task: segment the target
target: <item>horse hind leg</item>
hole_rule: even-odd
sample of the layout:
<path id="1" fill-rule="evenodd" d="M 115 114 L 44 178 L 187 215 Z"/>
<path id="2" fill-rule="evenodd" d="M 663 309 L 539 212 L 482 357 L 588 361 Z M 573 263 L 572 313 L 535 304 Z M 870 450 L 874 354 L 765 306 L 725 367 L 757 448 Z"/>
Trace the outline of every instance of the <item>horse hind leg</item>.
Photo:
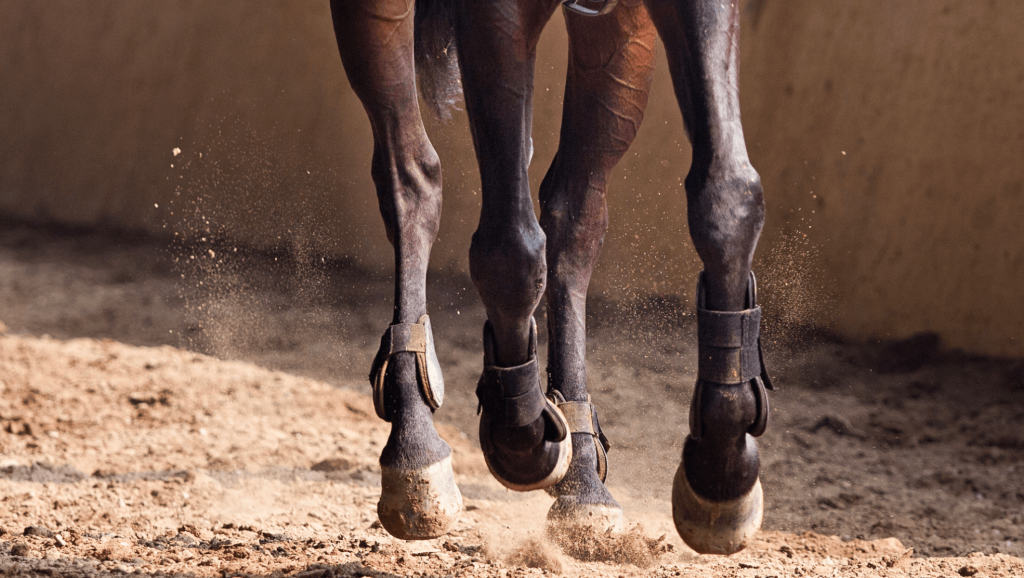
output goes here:
<path id="1" fill-rule="evenodd" d="M 374 135 L 372 173 L 387 235 L 395 250 L 395 312 L 371 371 L 375 405 L 379 416 L 392 423 L 391 433 L 380 457 L 383 484 L 377 513 L 385 530 L 401 539 L 429 539 L 445 534 L 458 519 L 463 501 L 453 478 L 450 447 L 439 437 L 432 423 L 432 411 L 442 400 L 443 388 L 426 311 L 425 284 L 430 249 L 437 232 L 441 207 L 441 177 L 439 160 L 426 135 L 418 107 L 413 59 L 413 0 L 333 0 L 331 6 L 334 26 L 342 60 L 350 83 L 366 109 Z"/>
<path id="2" fill-rule="evenodd" d="M 557 498 L 547 515 L 550 522 L 559 526 L 588 525 L 600 531 L 622 524 L 622 509 L 603 484 L 607 472 L 606 443 L 587 391 L 585 310 L 587 289 L 608 224 L 606 193 L 611 172 L 631 144 L 639 128 L 647 103 L 653 73 L 655 30 L 640 0 L 622 2 L 607 16 L 594 18 L 565 10 L 570 52 L 559 149 L 540 189 L 542 226 L 547 236 L 548 375 L 550 391 L 557 392 L 564 402 L 559 404 L 571 424 L 574 455 L 567 476 L 549 491 Z"/>
<path id="3" fill-rule="evenodd" d="M 705 268 L 698 291 L 698 377 L 691 409 L 691 431 L 684 444 L 683 457 L 673 485 L 673 514 L 677 529 L 689 546 L 702 553 L 730 554 L 743 548 L 760 526 L 763 508 L 757 446 L 753 436 L 762 433 L 768 413 L 758 339 L 760 311 L 755 302 L 751 263 L 764 218 L 763 194 L 758 175 L 749 163 L 740 122 L 738 87 L 738 3 L 724 4 L 714 0 L 646 0 L 650 14 L 665 44 L 675 90 L 693 148 L 693 160 L 686 182 L 690 233 Z"/>

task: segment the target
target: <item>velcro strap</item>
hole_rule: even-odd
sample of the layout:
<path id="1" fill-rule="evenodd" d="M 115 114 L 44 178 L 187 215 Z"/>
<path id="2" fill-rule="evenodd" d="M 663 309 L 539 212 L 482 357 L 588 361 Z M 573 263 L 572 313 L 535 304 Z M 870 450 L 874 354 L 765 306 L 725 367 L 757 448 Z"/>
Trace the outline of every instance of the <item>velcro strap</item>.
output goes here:
<path id="1" fill-rule="evenodd" d="M 416 323 L 414 324 L 397 324 L 391 325 L 381 338 L 381 351 L 387 351 L 386 355 L 389 357 L 396 353 L 405 352 L 412 352 L 421 353 L 426 352 L 427 345 L 426 326 Z"/>
<path id="2" fill-rule="evenodd" d="M 520 427 L 530 424 L 541 416 L 546 404 L 540 381 L 538 358 L 534 356 L 530 361 L 522 365 L 506 368 L 488 365 L 484 368 L 476 392 L 482 410 L 500 425 Z"/>
<path id="3" fill-rule="evenodd" d="M 434 350 L 431 326 L 428 315 L 423 315 L 416 324 L 394 324 L 388 327 L 381 339 L 380 347 L 371 366 L 369 378 L 372 389 L 376 413 L 382 420 L 391 421 L 385 410 L 384 391 L 384 380 L 391 357 L 397 353 L 415 353 L 419 382 L 428 404 L 433 409 L 439 408 L 443 400 L 444 386 L 441 370 Z"/>
<path id="4" fill-rule="evenodd" d="M 606 452 L 611 448 L 610 442 L 601 429 L 595 407 L 589 402 L 568 402 L 562 401 L 557 404 L 567 421 L 571 433 L 587 433 L 595 437 Z"/>
<path id="5" fill-rule="evenodd" d="M 587 433 L 591 435 L 597 435 L 594 425 L 594 414 L 593 405 L 588 402 L 576 402 L 570 401 L 558 403 L 558 408 L 562 411 L 567 421 L 570 433 Z"/>
<path id="6" fill-rule="evenodd" d="M 590 434 L 594 439 L 597 462 L 597 472 L 602 482 L 607 478 L 607 452 L 611 447 L 607 438 L 601 430 L 597 415 L 596 409 L 590 401 L 590 395 L 587 402 L 565 401 L 561 394 L 554 391 L 558 407 L 566 419 L 570 433 L 583 433 Z"/>
<path id="7" fill-rule="evenodd" d="M 759 329 L 761 318 L 761 309 L 759 305 L 753 308 L 740 311 L 716 311 L 701 309 L 697 309 L 698 329 L 698 342 L 704 345 L 721 348 L 731 348 L 756 347 L 759 334 Z"/>
<path id="8" fill-rule="evenodd" d="M 759 305 L 743 311 L 714 311 L 702 309 L 697 309 L 698 329 L 698 378 L 708 381 L 723 384 L 736 384 L 748 381 L 762 374 L 762 364 L 759 343 L 759 330 L 761 311 Z"/>

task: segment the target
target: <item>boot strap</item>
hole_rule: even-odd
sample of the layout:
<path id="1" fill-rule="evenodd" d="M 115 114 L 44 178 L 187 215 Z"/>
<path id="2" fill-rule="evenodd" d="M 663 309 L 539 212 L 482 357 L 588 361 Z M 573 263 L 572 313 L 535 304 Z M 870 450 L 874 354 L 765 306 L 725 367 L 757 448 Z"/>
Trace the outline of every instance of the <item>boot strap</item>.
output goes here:
<path id="1" fill-rule="evenodd" d="M 518 366 L 506 368 L 486 364 L 477 387 L 476 392 L 479 402 L 479 410 L 486 412 L 491 418 L 502 425 L 520 427 L 530 424 L 541 416 L 546 404 L 540 381 L 538 360 L 536 355 L 526 363 Z"/>
<path id="2" fill-rule="evenodd" d="M 484 324 L 484 347 L 485 351 L 484 368 L 476 390 L 479 402 L 478 413 L 486 412 L 490 418 L 505 426 L 521 427 L 530 424 L 543 415 L 546 422 L 545 439 L 559 443 L 569 434 L 564 419 L 556 410 L 554 403 L 544 396 L 540 376 L 537 352 L 537 328 L 535 319 L 531 317 L 528 351 L 530 358 L 526 363 L 511 367 L 494 366 L 494 342 L 493 329 L 489 321 Z"/>
<path id="3" fill-rule="evenodd" d="M 698 349 L 698 381 L 691 406 L 691 434 L 698 440 L 702 432 L 699 412 L 701 393 L 705 382 L 727 385 L 749 383 L 753 390 L 757 405 L 757 416 L 748 431 L 754 437 L 762 435 L 766 429 L 769 413 L 769 402 L 766 391 L 774 388 L 765 366 L 759 331 L 761 318 L 761 308 L 757 304 L 757 288 L 754 273 L 750 272 L 746 300 L 747 309 L 739 311 L 713 311 L 704 308 L 706 295 L 705 272 L 700 273 L 697 290 Z"/>
<path id="4" fill-rule="evenodd" d="M 751 271 L 747 294 L 747 309 L 739 311 L 716 311 L 705 309 L 705 273 L 701 272 L 697 292 L 698 350 L 698 379 L 721 384 L 738 384 L 760 378 L 765 388 L 771 390 L 773 387 L 764 363 L 759 332 L 761 317 L 761 309 L 756 302 L 756 279 Z"/>
<path id="5" fill-rule="evenodd" d="M 597 472 L 602 482 L 607 478 L 607 452 L 611 447 L 608 438 L 603 434 L 598 421 L 596 409 L 592 403 L 589 394 L 586 402 L 566 401 L 559 391 L 553 390 L 549 393 L 565 417 L 568 424 L 570 433 L 587 433 L 594 437 L 597 456 Z"/>
<path id="6" fill-rule="evenodd" d="M 735 384 L 747 382 L 756 377 L 760 377 L 764 369 L 759 343 L 759 328 L 762 309 L 758 306 L 744 311 L 714 311 L 701 309 L 697 309 L 698 329 L 698 377 L 703 380 L 723 384 Z"/>
<path id="7" fill-rule="evenodd" d="M 371 366 L 369 378 L 373 393 L 374 406 L 378 416 L 385 421 L 391 421 L 385 410 L 384 395 L 384 381 L 390 359 L 397 353 L 408 352 L 416 354 L 418 380 L 429 407 L 434 411 L 442 405 L 444 394 L 444 384 L 441 369 L 436 354 L 429 317 L 425 314 L 415 324 L 392 324 L 382 336 L 380 347 Z"/>

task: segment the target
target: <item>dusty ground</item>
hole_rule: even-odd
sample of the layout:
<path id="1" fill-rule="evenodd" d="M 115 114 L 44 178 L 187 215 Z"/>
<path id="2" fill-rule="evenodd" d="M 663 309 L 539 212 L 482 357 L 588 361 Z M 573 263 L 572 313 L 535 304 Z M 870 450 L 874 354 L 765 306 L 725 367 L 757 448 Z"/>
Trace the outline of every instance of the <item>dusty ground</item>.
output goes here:
<path id="1" fill-rule="evenodd" d="M 612 443 L 610 485 L 634 527 L 625 535 L 566 543 L 545 536 L 539 524 L 551 498 L 506 492 L 488 477 L 476 448 L 473 385 L 480 369 L 479 335 L 483 317 L 472 287 L 460 277 L 431 279 L 432 318 L 450 391 L 437 419 L 455 454 L 457 480 L 466 498 L 467 510 L 452 536 L 422 543 L 400 543 L 373 526 L 379 482 L 376 457 L 388 431 L 372 414 L 363 375 L 390 314 L 388 278 L 338 264 L 238 252 L 220 245 L 184 248 L 139 239 L 56 233 L 5 224 L 0 230 L 0 318 L 7 326 L 0 348 L 0 568 L 10 574 L 181 573 L 203 575 L 294 573 L 347 576 L 523 576 L 550 573 L 603 576 L 1022 576 L 1024 547 L 1024 362 L 967 357 L 924 337 L 900 343 L 846 344 L 815 335 L 783 319 L 768 320 L 766 347 L 779 389 L 773 396 L 772 422 L 761 444 L 767 509 L 762 537 L 747 551 L 729 558 L 697 556 L 682 545 L 670 525 L 668 491 L 686 429 L 685 418 L 693 376 L 693 319 L 670 299 L 592 304 L 591 389 Z"/>

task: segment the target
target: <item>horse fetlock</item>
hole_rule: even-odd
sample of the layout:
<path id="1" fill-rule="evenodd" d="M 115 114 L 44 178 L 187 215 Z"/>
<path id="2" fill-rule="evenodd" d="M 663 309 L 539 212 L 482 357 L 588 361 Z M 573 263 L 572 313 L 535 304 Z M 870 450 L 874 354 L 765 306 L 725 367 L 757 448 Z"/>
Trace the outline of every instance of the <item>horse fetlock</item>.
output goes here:
<path id="1" fill-rule="evenodd" d="M 747 492 L 756 482 L 759 471 L 759 459 L 756 441 L 748 432 L 757 421 L 757 402 L 748 383 L 727 385 L 698 381 L 690 412 L 691 432 L 684 445 L 684 460 L 696 466 L 690 473 L 689 484 L 705 498 L 721 500 L 732 499 Z"/>
<path id="2" fill-rule="evenodd" d="M 691 404 L 691 435 L 698 441 L 708 435 L 719 438 L 735 438 L 746 432 L 760 436 L 766 428 L 769 408 L 766 390 L 772 387 L 764 362 L 760 339 L 761 308 L 757 304 L 756 279 L 752 272 L 746 272 L 742 286 L 732 285 L 736 293 L 729 299 L 735 310 L 715 310 L 709 304 L 711 276 L 701 272 L 697 289 L 698 352 L 698 379 Z"/>
<path id="3" fill-rule="evenodd" d="M 380 353 L 371 367 L 371 388 L 378 417 L 388 421 L 414 411 L 417 406 L 425 404 L 418 384 L 415 354 L 410 352 L 399 352 L 388 355 L 386 367 L 377 359 L 381 357 Z"/>
<path id="4" fill-rule="evenodd" d="M 444 383 L 440 365 L 435 350 L 431 324 L 428 315 L 424 314 L 414 323 L 392 323 L 384 333 L 377 353 L 371 365 L 369 377 L 376 412 L 380 418 L 390 422 L 389 410 L 396 407 L 398 411 L 417 407 L 424 401 L 433 411 L 443 403 Z"/>
<path id="5" fill-rule="evenodd" d="M 691 402 L 690 419 L 691 437 L 695 440 L 708 440 L 712 443 L 740 438 L 754 425 L 758 417 L 758 402 L 749 383 L 735 384 L 719 384 L 699 380 L 695 388 L 694 396 Z"/>
<path id="6" fill-rule="evenodd" d="M 433 410 L 441 406 L 444 394 L 443 380 L 434 350 L 429 318 L 425 315 L 415 324 L 394 324 L 384 333 L 378 353 L 371 367 L 370 380 L 375 410 L 380 418 L 392 423 L 390 435 L 380 457 L 381 466 L 394 469 L 413 470 L 425 467 L 451 455 L 450 448 L 438 435 L 433 424 Z"/>
<path id="7" fill-rule="evenodd" d="M 706 499 L 716 501 L 727 501 L 746 494 L 757 481 L 760 467 L 758 447 L 755 438 L 745 433 L 735 438 L 705 438 L 698 441 L 688 436 L 684 443 L 682 461 L 692 465 L 688 473 L 688 481 L 694 491 Z"/>

